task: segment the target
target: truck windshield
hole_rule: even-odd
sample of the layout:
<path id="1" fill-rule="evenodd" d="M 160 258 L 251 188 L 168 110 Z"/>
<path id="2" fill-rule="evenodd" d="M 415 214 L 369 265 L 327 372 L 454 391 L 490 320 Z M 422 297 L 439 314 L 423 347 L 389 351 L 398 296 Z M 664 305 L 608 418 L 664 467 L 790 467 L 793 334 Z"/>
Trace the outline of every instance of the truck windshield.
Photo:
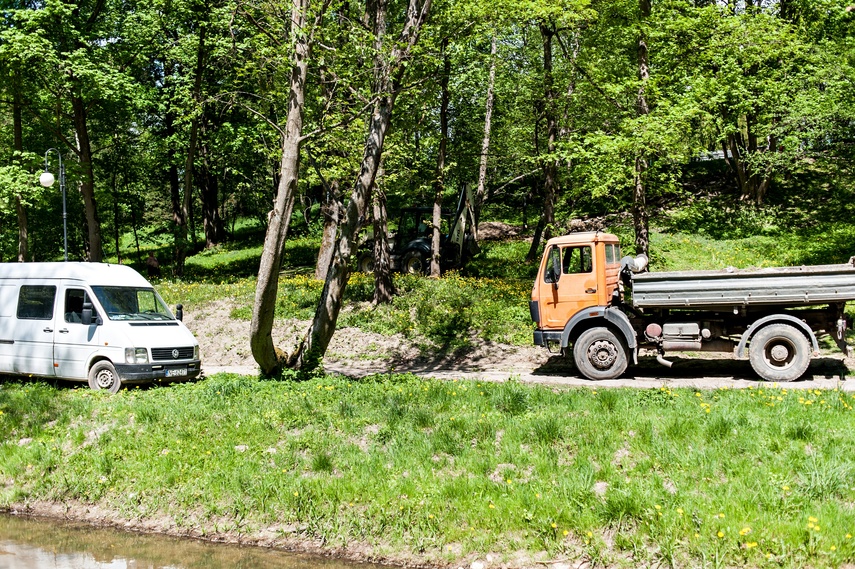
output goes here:
<path id="1" fill-rule="evenodd" d="M 157 293 L 151 288 L 93 286 L 92 289 L 96 297 L 106 312 L 109 319 L 131 321 L 174 320 L 173 316 Z"/>

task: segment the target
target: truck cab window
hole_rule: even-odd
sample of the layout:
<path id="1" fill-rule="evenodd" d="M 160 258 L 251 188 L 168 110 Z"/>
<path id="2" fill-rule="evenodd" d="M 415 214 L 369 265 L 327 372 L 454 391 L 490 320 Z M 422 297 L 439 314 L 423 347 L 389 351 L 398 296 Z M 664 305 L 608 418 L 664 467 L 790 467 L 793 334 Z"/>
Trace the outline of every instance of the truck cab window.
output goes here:
<path id="1" fill-rule="evenodd" d="M 563 263 L 562 265 L 564 274 L 590 273 L 592 270 L 592 257 L 591 248 L 587 246 L 581 247 L 568 247 L 564 248 Z"/>
<path id="2" fill-rule="evenodd" d="M 17 318 L 22 319 L 49 320 L 53 319 L 53 313 L 56 290 L 56 286 L 28 285 L 22 285 L 19 292 L 17 312 Z"/>
<path id="3" fill-rule="evenodd" d="M 90 302 L 85 291 L 81 289 L 67 289 L 65 296 L 64 316 L 65 322 L 72 323 L 82 323 L 82 315 L 84 303 Z"/>

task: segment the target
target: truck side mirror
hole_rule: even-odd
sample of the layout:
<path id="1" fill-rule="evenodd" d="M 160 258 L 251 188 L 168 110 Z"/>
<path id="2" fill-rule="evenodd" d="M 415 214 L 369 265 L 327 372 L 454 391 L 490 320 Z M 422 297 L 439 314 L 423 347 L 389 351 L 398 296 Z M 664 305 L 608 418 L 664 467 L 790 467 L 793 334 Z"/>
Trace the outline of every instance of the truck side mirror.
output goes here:
<path id="1" fill-rule="evenodd" d="M 561 268 L 560 255 L 554 254 L 551 256 L 552 264 L 552 283 L 556 289 L 558 284 L 561 273 Z"/>
<path id="2" fill-rule="evenodd" d="M 81 315 L 81 322 L 85 325 L 91 325 L 93 322 L 93 306 L 91 302 L 84 302 L 83 305 Z"/>
<path id="3" fill-rule="evenodd" d="M 177 304 L 176 307 L 176 319 L 180 321 L 183 321 L 183 304 Z"/>

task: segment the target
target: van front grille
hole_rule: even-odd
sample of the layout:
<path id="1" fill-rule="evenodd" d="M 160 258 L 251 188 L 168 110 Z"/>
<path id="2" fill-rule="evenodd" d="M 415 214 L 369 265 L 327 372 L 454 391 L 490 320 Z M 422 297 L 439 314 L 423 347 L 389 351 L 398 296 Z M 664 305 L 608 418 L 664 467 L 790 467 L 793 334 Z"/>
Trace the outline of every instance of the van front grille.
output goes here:
<path id="1" fill-rule="evenodd" d="M 168 348 L 152 348 L 152 359 L 155 361 L 166 361 L 175 360 L 192 359 L 194 350 L 192 346 L 190 347 Z"/>

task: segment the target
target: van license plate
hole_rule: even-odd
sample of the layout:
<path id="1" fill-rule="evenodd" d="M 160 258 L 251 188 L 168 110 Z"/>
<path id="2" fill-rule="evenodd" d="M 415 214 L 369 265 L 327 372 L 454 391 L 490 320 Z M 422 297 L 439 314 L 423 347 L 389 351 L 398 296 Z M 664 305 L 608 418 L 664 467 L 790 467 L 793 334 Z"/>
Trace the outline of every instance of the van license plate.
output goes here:
<path id="1" fill-rule="evenodd" d="M 167 369 L 166 371 L 166 375 L 167 377 L 171 377 L 186 376 L 187 374 L 187 369 L 185 368 L 182 368 L 178 369 Z"/>

